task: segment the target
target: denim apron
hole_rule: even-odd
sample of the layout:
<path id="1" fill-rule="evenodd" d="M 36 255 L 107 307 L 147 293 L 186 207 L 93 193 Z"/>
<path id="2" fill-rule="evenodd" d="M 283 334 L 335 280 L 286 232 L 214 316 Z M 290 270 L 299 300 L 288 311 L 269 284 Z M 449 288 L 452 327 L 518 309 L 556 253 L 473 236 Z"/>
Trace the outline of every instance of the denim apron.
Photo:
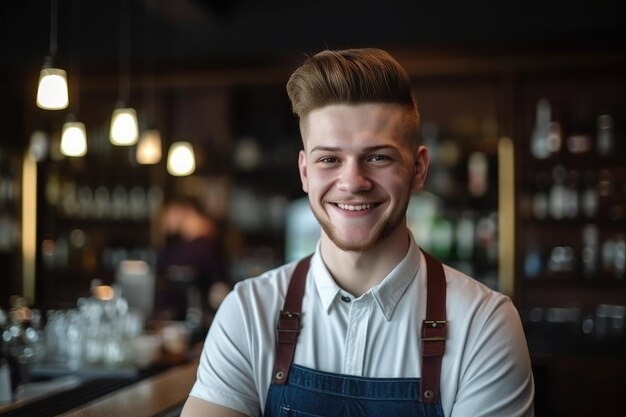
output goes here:
<path id="1" fill-rule="evenodd" d="M 424 252 L 427 263 L 427 310 L 421 333 L 422 349 L 422 378 L 372 378 L 337 374 L 315 370 L 292 363 L 298 336 L 301 305 L 310 257 L 303 259 L 296 268 L 291 280 L 283 309 L 280 313 L 278 327 L 278 343 L 273 378 L 267 395 L 264 417 L 393 417 L 444 417 L 439 392 L 439 379 L 446 334 L 445 305 L 445 277 L 441 263 Z"/>

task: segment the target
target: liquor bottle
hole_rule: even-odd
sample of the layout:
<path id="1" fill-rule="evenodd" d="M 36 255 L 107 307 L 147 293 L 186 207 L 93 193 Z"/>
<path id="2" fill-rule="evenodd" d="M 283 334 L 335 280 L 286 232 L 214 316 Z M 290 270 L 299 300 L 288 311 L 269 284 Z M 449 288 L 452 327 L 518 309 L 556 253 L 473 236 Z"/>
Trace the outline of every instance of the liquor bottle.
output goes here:
<path id="1" fill-rule="evenodd" d="M 557 153 L 561 150 L 562 144 L 562 134 L 561 127 L 560 123 L 556 122 L 550 122 L 549 125 L 547 143 L 548 149 L 551 154 Z"/>
<path id="2" fill-rule="evenodd" d="M 595 173 L 591 170 L 587 170 L 583 175 L 584 189 L 582 193 L 581 200 L 582 211 L 586 217 L 591 218 L 595 217 L 597 211 L 598 205 L 598 193 L 596 185 L 596 177 Z"/>
<path id="3" fill-rule="evenodd" d="M 10 371 L 9 365 L 7 360 L 2 353 L 0 354 L 0 405 L 11 402 L 13 398 L 13 394 L 11 382 Z"/>
<path id="4" fill-rule="evenodd" d="M 596 273 L 597 267 L 599 246 L 598 237 L 598 230 L 596 226 L 590 223 L 589 225 L 585 226 L 582 233 L 583 246 L 582 253 L 582 262 L 583 272 L 586 277 L 591 278 Z"/>
<path id="5" fill-rule="evenodd" d="M 579 194 L 578 190 L 579 176 L 578 172 L 571 170 L 567 175 L 567 184 L 565 192 L 566 193 L 565 200 L 564 209 L 564 213 L 565 217 L 570 218 L 577 218 L 579 211 Z"/>
<path id="6" fill-rule="evenodd" d="M 616 278 L 621 279 L 625 278 L 626 268 L 626 242 L 624 234 L 618 234 L 614 241 L 614 252 L 613 267 L 614 273 Z"/>
<path id="7" fill-rule="evenodd" d="M 8 331 L 8 317 L 5 311 L 0 308 L 0 404 L 4 404 L 13 400 L 13 392 L 11 378 L 11 372 L 7 356 L 8 354 L 6 343 L 4 339 L 8 339 L 10 336 L 9 332 L 6 334 L 3 332 Z"/>
<path id="8" fill-rule="evenodd" d="M 474 254 L 475 236 L 475 224 L 473 214 L 469 211 L 464 211 L 461 216 L 457 225 L 456 231 L 457 251 L 457 257 L 461 260 L 471 260 Z"/>
<path id="9" fill-rule="evenodd" d="M 614 185 L 614 180 L 612 172 L 608 169 L 602 169 L 599 174 L 597 183 L 598 205 L 601 211 L 600 215 L 604 215 L 610 218 L 611 216 L 611 209 L 613 206 L 615 194 Z"/>
<path id="10" fill-rule="evenodd" d="M 542 272 L 543 268 L 543 263 L 541 255 L 541 249 L 537 244 L 533 242 L 529 246 L 528 250 L 524 259 L 524 272 L 526 278 L 536 278 Z"/>
<path id="11" fill-rule="evenodd" d="M 553 182 L 549 196 L 549 211 L 552 218 L 557 219 L 562 219 L 565 214 L 566 201 L 568 197 L 568 193 L 564 183 L 566 176 L 566 172 L 564 167 L 560 165 L 556 165 L 552 172 Z"/>
<path id="12" fill-rule="evenodd" d="M 488 190 L 488 163 L 486 155 L 482 152 L 473 152 L 468 159 L 468 189 L 471 195 L 478 198 L 484 196 Z"/>
<path id="13" fill-rule="evenodd" d="M 531 143 L 531 151 L 534 157 L 538 159 L 544 159 L 550 156 L 550 150 L 548 144 L 548 140 L 550 132 L 550 127 L 551 111 L 550 104 L 547 99 L 543 98 L 537 102 L 535 124 L 530 141 Z"/>
<path id="14" fill-rule="evenodd" d="M 549 179 L 548 174 L 540 172 L 535 179 L 535 184 L 536 190 L 533 195 L 532 200 L 532 212 L 533 216 L 537 219 L 545 219 L 548 214 L 548 191 Z"/>
<path id="15" fill-rule="evenodd" d="M 602 246 L 602 250 L 601 254 L 602 258 L 602 265 L 604 272 L 609 273 L 609 274 L 613 272 L 613 268 L 616 250 L 615 241 L 611 238 L 604 240 Z"/>
<path id="16" fill-rule="evenodd" d="M 610 155 L 614 148 L 613 119 L 611 115 L 606 114 L 600 115 L 597 119 L 597 125 L 596 148 L 598 154 L 604 156 Z"/>
<path id="17" fill-rule="evenodd" d="M 448 219 L 442 216 L 433 220 L 431 232 L 432 234 L 432 247 L 433 255 L 441 259 L 449 259 L 451 254 L 454 237 L 453 227 L 452 222 Z"/>

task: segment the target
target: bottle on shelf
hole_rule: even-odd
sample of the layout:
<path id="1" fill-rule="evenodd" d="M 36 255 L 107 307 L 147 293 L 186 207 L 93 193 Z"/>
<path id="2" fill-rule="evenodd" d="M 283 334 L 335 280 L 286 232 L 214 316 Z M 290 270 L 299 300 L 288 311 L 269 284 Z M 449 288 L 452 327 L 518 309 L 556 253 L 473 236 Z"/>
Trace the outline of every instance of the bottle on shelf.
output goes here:
<path id="1" fill-rule="evenodd" d="M 10 371 L 9 364 L 4 355 L 0 355 L 0 405 L 11 402 L 13 398 L 13 393 L 11 384 Z"/>
<path id="2" fill-rule="evenodd" d="M 584 190 L 582 192 L 581 201 L 581 205 L 582 211 L 587 218 L 594 218 L 596 215 L 598 207 L 598 192 L 596 184 L 596 173 L 592 170 L 586 170 L 583 175 Z"/>
<path id="3" fill-rule="evenodd" d="M 562 144 L 562 132 L 560 123 L 552 121 L 549 124 L 547 143 L 548 149 L 551 155 L 557 153 L 561 150 Z"/>
<path id="4" fill-rule="evenodd" d="M 541 250 L 538 244 L 533 243 L 529 245 L 526 255 L 524 259 L 524 271 L 525 277 L 530 279 L 535 278 L 539 276 L 543 270 L 543 263 L 541 255 Z"/>
<path id="5" fill-rule="evenodd" d="M 589 278 L 593 277 L 597 270 L 598 254 L 599 250 L 598 233 L 598 229 L 594 224 L 590 224 L 585 226 L 582 233 L 583 247 L 581 256 L 582 260 L 582 266 L 584 275 Z"/>
<path id="6" fill-rule="evenodd" d="M 598 202 L 598 206 L 601 211 L 601 215 L 611 219 L 611 209 L 613 206 L 615 195 L 613 174 L 610 169 L 602 169 L 599 173 L 597 185 Z"/>
<path id="7" fill-rule="evenodd" d="M 562 165 L 556 165 L 552 172 L 552 178 L 553 180 L 549 195 L 549 212 L 551 217 L 558 220 L 562 219 L 565 215 L 565 210 L 569 194 L 565 185 L 566 171 Z"/>
<path id="8" fill-rule="evenodd" d="M 4 332 L 8 329 L 8 317 L 5 311 L 0 307 L 0 405 L 11 402 L 13 398 L 13 392 L 11 378 L 11 371 L 7 354 L 7 351 L 4 340 L 5 336 Z"/>
<path id="9" fill-rule="evenodd" d="M 609 155 L 613 152 L 614 148 L 613 119 L 612 115 L 605 114 L 598 116 L 597 121 L 596 151 L 600 155 L 605 156 Z"/>
<path id="10" fill-rule="evenodd" d="M 615 236 L 614 242 L 614 251 L 613 268 L 616 279 L 624 279 L 626 271 L 626 242 L 624 234 L 620 233 Z"/>
<path id="11" fill-rule="evenodd" d="M 568 246 L 557 246 L 552 249 L 550 255 L 547 268 L 549 272 L 553 273 L 566 272 L 572 272 L 576 269 L 576 264 L 573 247 Z"/>
<path id="12" fill-rule="evenodd" d="M 578 190 L 579 176 L 578 171 L 572 170 L 567 173 L 566 184 L 564 206 L 564 217 L 573 219 L 577 217 L 579 213 L 579 192 Z"/>
<path id="13" fill-rule="evenodd" d="M 536 114 L 534 130 L 533 130 L 531 138 L 531 151 L 533 156 L 538 159 L 544 159 L 550 157 L 550 150 L 548 140 L 550 133 L 551 111 L 549 100 L 543 98 L 538 101 L 536 108 Z"/>
<path id="14" fill-rule="evenodd" d="M 550 180 L 547 174 L 543 172 L 541 172 L 536 175 L 535 182 L 535 192 L 533 193 L 531 207 L 532 213 L 534 218 L 539 219 L 543 219 L 547 218 L 548 214 L 548 189 Z"/>
<path id="15" fill-rule="evenodd" d="M 469 211 L 464 211 L 461 216 L 457 224 L 456 231 L 456 248 L 457 256 L 460 260 L 467 261 L 471 260 L 474 254 L 474 247 L 476 238 L 475 235 L 475 223 L 473 213 Z"/>

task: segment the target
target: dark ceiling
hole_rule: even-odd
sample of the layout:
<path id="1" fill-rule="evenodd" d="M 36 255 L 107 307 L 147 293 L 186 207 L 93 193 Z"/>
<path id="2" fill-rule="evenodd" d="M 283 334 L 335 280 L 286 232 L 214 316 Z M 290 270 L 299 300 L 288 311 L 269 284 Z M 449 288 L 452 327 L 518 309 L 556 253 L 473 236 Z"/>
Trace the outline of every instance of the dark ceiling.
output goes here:
<path id="1" fill-rule="evenodd" d="M 130 35 L 121 45 L 129 46 L 130 65 L 135 70 L 178 70 L 251 65 L 288 57 L 297 57 L 327 47 L 335 48 L 365 46 L 426 49 L 459 48 L 504 53 L 511 48 L 594 48 L 619 47 L 626 32 L 622 1 L 515 1 L 333 0 L 300 1 L 294 0 L 255 1 L 250 0 L 118 0 L 58 0 L 58 60 L 66 65 L 80 65 L 81 71 L 117 71 L 120 61 L 120 22 L 124 9 L 129 11 Z M 49 48 L 50 2 L 45 0 L 1 1 L 1 71 L 16 74 L 36 74 Z"/>

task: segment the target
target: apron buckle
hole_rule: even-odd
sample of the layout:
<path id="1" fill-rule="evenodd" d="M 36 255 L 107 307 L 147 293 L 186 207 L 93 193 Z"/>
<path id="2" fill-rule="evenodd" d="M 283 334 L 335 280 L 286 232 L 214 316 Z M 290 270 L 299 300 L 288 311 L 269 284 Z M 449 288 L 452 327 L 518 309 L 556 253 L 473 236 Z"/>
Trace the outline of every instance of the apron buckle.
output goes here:
<path id="1" fill-rule="evenodd" d="M 422 327 L 422 341 L 442 341 L 446 340 L 447 335 L 446 326 L 447 321 L 443 320 L 424 320 Z"/>

